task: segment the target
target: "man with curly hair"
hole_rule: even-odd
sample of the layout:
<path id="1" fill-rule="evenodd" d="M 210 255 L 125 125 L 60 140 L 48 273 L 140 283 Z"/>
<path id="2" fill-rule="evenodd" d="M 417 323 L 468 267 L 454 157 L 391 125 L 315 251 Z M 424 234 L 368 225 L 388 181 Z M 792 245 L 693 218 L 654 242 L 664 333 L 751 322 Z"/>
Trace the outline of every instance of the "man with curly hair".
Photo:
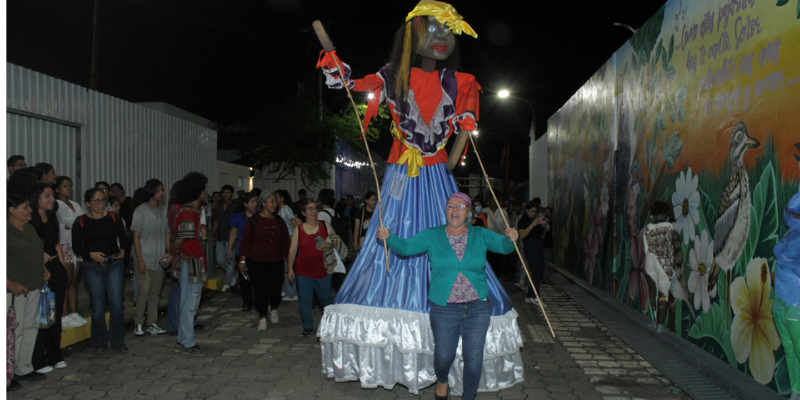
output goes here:
<path id="1" fill-rule="evenodd" d="M 175 346 L 175 351 L 194 356 L 204 356 L 206 352 L 196 345 L 194 338 L 194 321 L 200 302 L 203 284 L 207 279 L 207 270 L 202 242 L 204 238 L 200 216 L 200 208 L 202 201 L 206 196 L 207 177 L 200 172 L 191 172 L 183 178 L 178 188 L 178 199 L 182 204 L 173 223 L 172 235 L 173 239 L 170 249 L 172 260 L 172 276 L 180 282 L 181 289 L 180 302 L 180 318 L 177 342 Z"/>

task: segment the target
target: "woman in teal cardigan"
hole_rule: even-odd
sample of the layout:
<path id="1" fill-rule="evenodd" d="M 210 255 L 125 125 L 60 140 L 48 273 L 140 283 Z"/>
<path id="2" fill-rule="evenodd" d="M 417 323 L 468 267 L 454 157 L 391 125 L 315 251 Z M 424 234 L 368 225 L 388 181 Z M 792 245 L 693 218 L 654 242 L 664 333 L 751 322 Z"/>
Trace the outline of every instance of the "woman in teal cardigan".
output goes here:
<path id="1" fill-rule="evenodd" d="M 384 240 L 396 254 L 406 256 L 427 253 L 431 267 L 431 277 L 429 293 L 430 307 L 430 322 L 434 340 L 434 368 L 438 381 L 435 399 L 447 399 L 449 370 L 455 358 L 458 341 L 462 338 L 462 354 L 464 361 L 463 392 L 461 397 L 465 400 L 474 399 L 481 377 L 484 345 L 490 320 L 490 306 L 487 300 L 488 290 L 485 268 L 487 251 L 504 254 L 512 253 L 518 234 L 516 229 L 506 229 L 505 236 L 499 235 L 490 230 L 469 225 L 471 200 L 465 193 L 457 192 L 452 195 L 446 205 L 446 225 L 426 229 L 407 239 L 396 237 L 384 226 L 377 229 L 377 239 Z"/>

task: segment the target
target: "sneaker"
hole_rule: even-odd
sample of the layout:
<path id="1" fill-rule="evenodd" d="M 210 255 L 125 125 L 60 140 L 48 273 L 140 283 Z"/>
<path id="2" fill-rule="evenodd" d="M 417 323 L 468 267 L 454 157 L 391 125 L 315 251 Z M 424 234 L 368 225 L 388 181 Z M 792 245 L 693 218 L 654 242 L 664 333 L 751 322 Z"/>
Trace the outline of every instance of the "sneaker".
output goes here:
<path id="1" fill-rule="evenodd" d="M 87 320 L 82 317 L 77 313 L 73 313 L 69 314 L 69 316 L 72 320 L 77 321 L 83 324 L 83 325 L 88 324 L 88 320 Z"/>
<path id="2" fill-rule="evenodd" d="M 196 346 L 188 347 L 181 346 L 182 348 L 181 350 L 184 354 L 194 356 L 205 356 L 206 352 L 202 350 L 199 346 L 195 345 Z"/>
<path id="3" fill-rule="evenodd" d="M 304 329 L 301 334 L 302 335 L 300 336 L 305 338 L 310 337 L 313 331 L 313 329 Z"/>
<path id="4" fill-rule="evenodd" d="M 227 292 L 230 288 L 230 286 L 226 284 L 225 286 L 224 284 L 221 290 L 221 292 Z"/>
<path id="5" fill-rule="evenodd" d="M 525 299 L 525 301 L 526 303 L 535 304 L 534 302 L 535 298 L 529 297 Z"/>
<path id="6" fill-rule="evenodd" d="M 153 325 L 148 326 L 147 331 L 149 333 L 152 335 L 160 335 L 165 334 L 168 332 L 157 326 L 157 324 L 153 324 Z"/>
<path id="7" fill-rule="evenodd" d="M 539 301 L 538 299 L 534 298 L 532 298 L 532 303 L 537 306 L 544 306 L 544 303 Z"/>
<path id="8" fill-rule="evenodd" d="M 129 353 L 129 349 L 124 345 L 117 347 L 114 349 L 120 354 L 127 354 Z"/>
<path id="9" fill-rule="evenodd" d="M 143 336 L 145 333 L 143 329 L 143 325 L 141 324 L 137 324 L 135 329 L 134 331 L 134 335 L 137 336 Z"/>
<path id="10" fill-rule="evenodd" d="M 278 311 L 275 309 L 271 309 L 269 310 L 269 314 L 270 322 L 273 323 L 278 323 L 279 319 Z"/>
<path id="11" fill-rule="evenodd" d="M 46 366 L 42 368 L 35 371 L 37 373 L 42 374 L 46 374 L 53 371 L 55 369 L 51 366 Z"/>
<path id="12" fill-rule="evenodd" d="M 175 352 L 179 352 L 183 350 L 183 346 L 180 343 L 176 341 L 173 346 L 173 351 Z"/>
<path id="13" fill-rule="evenodd" d="M 259 322 L 258 327 L 258 331 L 261 332 L 266 332 L 267 326 L 267 320 L 265 319 L 260 319 Z"/>
<path id="14" fill-rule="evenodd" d="M 285 296 L 281 298 L 283 299 L 281 300 L 286 301 L 297 301 L 298 299 L 298 297 L 296 296 Z"/>
<path id="15" fill-rule="evenodd" d="M 70 316 L 63 316 L 61 320 L 62 326 L 63 327 L 80 327 L 86 324 L 76 320 Z"/>
<path id="16" fill-rule="evenodd" d="M 60 369 L 67 368 L 67 364 L 65 361 L 61 361 L 57 363 L 54 366 L 55 369 Z"/>

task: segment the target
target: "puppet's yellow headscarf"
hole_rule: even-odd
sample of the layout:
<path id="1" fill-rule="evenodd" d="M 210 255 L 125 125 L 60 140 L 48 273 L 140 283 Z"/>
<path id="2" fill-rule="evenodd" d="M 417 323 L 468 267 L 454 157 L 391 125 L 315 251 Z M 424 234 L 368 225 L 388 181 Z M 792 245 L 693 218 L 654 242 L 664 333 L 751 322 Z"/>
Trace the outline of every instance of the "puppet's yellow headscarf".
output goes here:
<path id="1" fill-rule="evenodd" d="M 423 0 L 406 16 L 406 22 L 410 21 L 412 18 L 420 16 L 433 16 L 440 23 L 447 25 L 450 30 L 456 34 L 464 33 L 477 39 L 477 33 L 464 21 L 462 16 L 458 14 L 453 6 L 444 2 L 429 0 Z"/>
<path id="2" fill-rule="evenodd" d="M 400 65 L 398 69 L 398 75 L 396 85 L 397 89 L 403 93 L 407 93 L 408 89 L 408 81 L 410 73 L 411 53 L 417 49 L 412 49 L 412 25 L 411 20 L 416 17 L 423 16 L 433 16 L 440 23 L 444 24 L 455 34 L 459 34 L 464 33 L 477 39 L 477 33 L 464 21 L 462 16 L 458 14 L 453 6 L 444 2 L 429 0 L 423 0 L 406 16 L 406 31 L 405 31 L 403 52 Z"/>

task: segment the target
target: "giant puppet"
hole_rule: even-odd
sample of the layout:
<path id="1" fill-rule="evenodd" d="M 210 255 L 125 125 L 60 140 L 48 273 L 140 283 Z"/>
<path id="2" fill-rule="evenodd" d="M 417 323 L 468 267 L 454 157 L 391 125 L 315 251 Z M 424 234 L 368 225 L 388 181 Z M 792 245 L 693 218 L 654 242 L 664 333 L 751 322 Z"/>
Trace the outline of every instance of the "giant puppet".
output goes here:
<path id="1" fill-rule="evenodd" d="M 392 115 L 391 133 L 394 138 L 382 186 L 380 211 L 384 225 L 400 237 L 409 237 L 424 229 L 446 223 L 445 206 L 450 194 L 459 191 L 446 164 L 448 156 L 444 148 L 453 135 L 467 135 L 476 128 L 480 87 L 472 74 L 457 72 L 457 51 L 456 34 L 477 35 L 451 5 L 442 2 L 422 0 L 408 15 L 396 35 L 390 62 L 376 73 L 360 79 L 349 79 L 350 68 L 342 63 L 343 74 L 337 67 L 335 52 L 325 52 L 317 65 L 324 70 L 329 88 L 341 88 L 344 84 L 353 91 L 374 93 L 365 117 L 365 127 L 383 100 L 387 103 Z M 383 246 L 376 238 L 377 221 L 372 219 L 361 251 L 332 305 L 326 308 L 318 332 L 321 344 L 323 372 L 339 381 L 359 380 L 364 388 L 404 386 L 413 394 L 437 381 L 433 367 L 433 339 L 430 326 L 428 293 L 430 277 L 430 266 L 426 255 L 402 257 L 390 252 L 389 261 L 391 268 L 387 273 Z M 487 270 L 492 316 L 484 351 L 483 371 L 478 391 L 494 391 L 510 387 L 524 379 L 520 349 L 522 342 L 515 311 L 507 294 L 487 262 Z M 451 394 L 461 394 L 463 365 L 460 346 L 450 374 Z"/>

